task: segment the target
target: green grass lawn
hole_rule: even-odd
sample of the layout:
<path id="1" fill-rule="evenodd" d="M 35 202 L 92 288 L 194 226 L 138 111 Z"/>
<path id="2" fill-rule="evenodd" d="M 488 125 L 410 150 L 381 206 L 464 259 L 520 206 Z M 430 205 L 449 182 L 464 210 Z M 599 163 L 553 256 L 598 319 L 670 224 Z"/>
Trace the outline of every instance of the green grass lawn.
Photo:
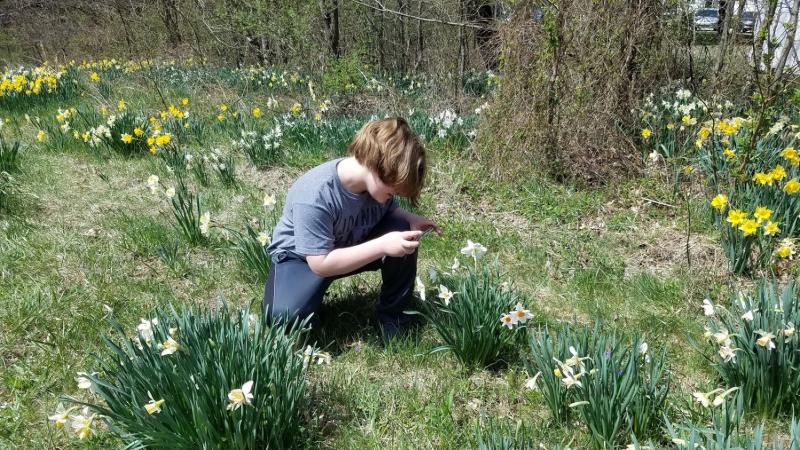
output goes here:
<path id="1" fill-rule="evenodd" d="M 111 329 L 106 319 L 112 317 L 131 330 L 155 309 L 169 305 L 213 308 L 225 303 L 260 313 L 263 284 L 250 281 L 218 228 L 207 245 L 190 247 L 180 239 L 165 201 L 147 191 L 146 179 L 155 173 L 167 184 L 175 181 L 158 157 L 146 156 L 128 158 L 79 146 L 56 152 L 35 140 L 36 126 L 24 122 L 22 111 L 10 111 L 20 125 L 24 143 L 14 202 L 0 216 L 0 448 L 117 448 L 121 443 L 107 430 L 84 442 L 67 436 L 47 422 L 62 394 L 79 395 L 74 376 L 94 366 L 93 354 L 103 350 L 101 337 Z M 666 348 L 674 386 L 671 396 L 674 405 L 688 404 L 695 389 L 711 386 L 712 371 L 686 338 L 702 334 L 702 300 L 706 294 L 726 291 L 725 260 L 714 240 L 703 198 L 690 200 L 694 232 L 686 238 L 686 204 L 669 207 L 648 200 L 672 204 L 669 188 L 649 178 L 595 190 L 572 189 L 535 178 L 510 185 L 486 180 L 481 165 L 456 149 L 435 143 L 429 146 L 431 175 L 419 210 L 442 224 L 445 236 L 426 240 L 420 251 L 419 270 L 448 268 L 468 238 L 488 246 L 487 258 L 498 259 L 507 276 L 524 294 L 538 324 L 603 322 L 611 329 L 643 335 L 653 349 Z M 332 353 L 332 365 L 313 367 L 308 376 L 311 407 L 305 414 L 309 448 L 464 448 L 474 446 L 477 427 L 493 418 L 509 424 L 523 423 L 546 449 L 560 444 L 585 449 L 589 441 L 580 422 L 561 427 L 552 425 L 541 394 L 525 390 L 524 365 L 513 361 L 504 370 L 465 372 L 449 353 L 428 353 L 439 341 L 427 325 L 406 340 L 383 345 L 368 319 L 379 290 L 379 276 L 368 274 L 336 282 L 327 296 L 318 345 Z M 225 187 L 212 175 L 210 187 L 201 189 L 216 224 L 238 230 L 259 211 L 264 192 L 283 196 L 294 179 L 306 169 L 339 151 L 307 154 L 266 170 L 254 170 L 240 153 L 237 157 L 238 188 Z M 156 95 L 133 80 L 114 89 L 131 104 L 157 106 Z M 213 110 L 228 91 L 184 90 L 167 97 L 189 96 L 198 109 Z M 195 144 L 191 149 L 199 154 L 213 146 L 229 149 L 231 137 L 222 131 L 210 131 L 206 148 Z M 62 104 L 38 107 L 29 114 L 51 118 Z M 239 101 L 252 105 L 263 98 L 256 94 Z M 788 420 L 779 420 L 769 428 L 784 429 Z M 73 102 L 92 103 L 86 96 Z M 687 238 L 692 264 L 686 257 Z"/>

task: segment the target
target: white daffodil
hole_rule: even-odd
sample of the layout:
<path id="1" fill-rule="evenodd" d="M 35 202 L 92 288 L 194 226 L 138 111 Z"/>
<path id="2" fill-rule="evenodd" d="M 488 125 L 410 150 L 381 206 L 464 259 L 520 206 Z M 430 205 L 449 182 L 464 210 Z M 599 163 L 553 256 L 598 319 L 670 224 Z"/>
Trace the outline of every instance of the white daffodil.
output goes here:
<path id="1" fill-rule="evenodd" d="M 176 192 L 174 187 L 168 187 L 165 192 L 165 196 L 170 199 L 171 199 L 175 196 Z"/>
<path id="2" fill-rule="evenodd" d="M 704 407 L 709 408 L 712 403 L 711 396 L 719 392 L 722 392 L 722 389 L 719 388 L 709 392 L 696 392 L 692 394 L 695 400 L 699 403 Z"/>
<path id="3" fill-rule="evenodd" d="M 89 390 L 94 393 L 93 387 L 93 383 L 87 375 L 93 376 L 97 375 L 97 372 L 93 372 L 90 374 L 83 372 L 78 372 L 76 377 L 74 379 L 77 383 L 79 389 Z"/>
<path id="4" fill-rule="evenodd" d="M 177 352 L 180 348 L 180 344 L 171 337 L 163 343 L 158 346 L 161 351 L 161 356 L 165 356 L 173 354 Z"/>
<path id="5" fill-rule="evenodd" d="M 788 338 L 794 337 L 795 333 L 795 325 L 791 322 L 783 331 L 783 335 Z"/>
<path id="6" fill-rule="evenodd" d="M 274 194 L 265 194 L 263 200 L 263 207 L 264 207 L 268 210 L 272 210 L 275 206 L 277 202 L 277 200 Z"/>
<path id="7" fill-rule="evenodd" d="M 449 304 L 456 292 L 451 292 L 448 288 L 443 285 L 439 284 L 439 291 L 438 298 L 442 299 L 442 300 L 446 306 L 449 306 Z"/>
<path id="8" fill-rule="evenodd" d="M 713 402 L 713 406 L 718 406 L 722 405 L 725 401 L 725 397 L 729 394 L 739 389 L 738 387 L 733 387 L 721 393 L 714 398 Z"/>
<path id="9" fill-rule="evenodd" d="M 574 347 L 570 345 L 569 350 L 572 355 L 571 357 L 567 359 L 564 363 L 567 367 L 578 367 L 582 373 L 584 370 L 584 366 L 582 361 L 589 359 L 589 357 L 579 357 L 578 353 Z"/>
<path id="10" fill-rule="evenodd" d="M 426 299 L 426 288 L 421 279 L 418 275 L 415 279 L 415 288 L 421 301 L 425 301 Z"/>
<path id="11" fill-rule="evenodd" d="M 647 354 L 649 350 L 649 344 L 648 346 L 647 342 L 642 342 L 639 347 L 639 353 L 642 355 L 647 355 Z"/>
<path id="12" fill-rule="evenodd" d="M 509 313 L 513 318 L 515 323 L 524 323 L 530 319 L 534 317 L 529 310 L 525 309 L 521 303 L 517 303 L 514 310 Z"/>
<path id="13" fill-rule="evenodd" d="M 741 316 L 741 319 L 748 321 L 753 321 L 754 317 L 754 312 L 753 310 L 749 310 Z"/>
<path id="14" fill-rule="evenodd" d="M 502 324 L 512 330 L 514 326 L 516 322 L 515 323 L 514 317 L 510 314 L 505 314 L 500 316 L 500 321 Z"/>
<path id="15" fill-rule="evenodd" d="M 721 346 L 718 352 L 719 356 L 726 362 L 735 362 L 735 349 L 730 347 L 728 340 L 728 344 Z"/>
<path id="16" fill-rule="evenodd" d="M 69 413 L 77 407 L 65 409 L 62 403 L 58 403 L 55 414 L 48 417 L 48 420 L 54 422 L 55 427 L 60 428 L 64 427 L 69 420 Z"/>
<path id="17" fill-rule="evenodd" d="M 476 261 L 482 257 L 487 251 L 487 248 L 481 244 L 468 240 L 467 242 L 467 246 L 460 250 L 461 254 L 472 257 Z"/>
<path id="18" fill-rule="evenodd" d="M 228 395 L 230 402 L 227 406 L 227 410 L 234 410 L 239 409 L 243 405 L 250 405 L 254 395 L 251 392 L 253 384 L 253 380 L 243 383 L 241 388 L 231 390 Z"/>
<path id="19" fill-rule="evenodd" d="M 528 390 L 536 390 L 538 386 L 537 385 L 538 378 L 540 377 L 542 373 L 541 372 L 537 372 L 533 377 L 525 381 L 525 388 Z"/>
<path id="20" fill-rule="evenodd" d="M 772 340 L 776 337 L 773 333 L 761 330 L 758 330 L 755 332 L 761 336 L 756 342 L 760 347 L 766 347 L 769 351 L 776 348 L 775 344 Z"/>
<path id="21" fill-rule="evenodd" d="M 149 402 L 144 405 L 144 408 L 149 415 L 156 413 L 161 413 L 161 407 L 165 401 L 164 399 L 156 400 L 153 398 L 152 394 L 148 391 Z"/>
<path id="22" fill-rule="evenodd" d="M 563 385 L 568 389 L 569 389 L 574 386 L 581 387 L 582 387 L 582 383 L 577 379 L 579 378 L 571 373 L 568 374 L 564 374 L 566 375 L 561 379 Z"/>
<path id="23" fill-rule="evenodd" d="M 659 162 L 661 158 L 661 155 L 655 150 L 654 149 L 648 156 L 649 161 L 654 164 Z"/>
<path id="24" fill-rule="evenodd" d="M 263 232 L 260 232 L 257 238 L 257 239 L 262 247 L 265 246 L 270 243 L 270 236 L 265 231 L 261 231 Z"/>
<path id="25" fill-rule="evenodd" d="M 141 337 L 145 342 L 149 344 L 153 339 L 153 327 L 158 324 L 158 319 L 154 318 L 151 320 L 147 320 L 143 318 L 140 320 L 140 324 L 136 327 Z"/>
<path id="26" fill-rule="evenodd" d="M 717 344 L 722 344 L 729 340 L 729 336 L 730 336 L 727 330 L 723 328 L 720 331 L 712 334 Z"/>
<path id="27" fill-rule="evenodd" d="M 588 401 L 577 401 L 579 402 L 574 402 L 568 405 L 569 408 L 573 408 L 581 406 L 589 405 L 591 403 Z"/>
<path id="28" fill-rule="evenodd" d="M 158 191 L 159 185 L 159 177 L 155 175 L 151 175 L 148 177 L 147 184 L 148 188 L 150 189 L 151 193 L 155 193 Z"/>
<path id="29" fill-rule="evenodd" d="M 460 269 L 460 263 L 458 259 L 454 257 L 453 264 L 450 269 L 454 272 Z"/>
<path id="30" fill-rule="evenodd" d="M 704 311 L 704 315 L 709 317 L 714 316 L 715 312 L 714 306 L 708 298 L 705 298 L 703 301 L 702 307 Z"/>
<path id="31" fill-rule="evenodd" d="M 703 335 L 704 339 L 711 339 L 713 335 L 712 331 L 707 327 L 704 327 L 704 333 Z"/>
<path id="32" fill-rule="evenodd" d="M 206 211 L 207 212 L 204 212 L 200 218 L 200 231 L 203 236 L 208 236 L 210 228 L 210 212 Z"/>
<path id="33" fill-rule="evenodd" d="M 81 414 L 73 416 L 71 426 L 73 430 L 81 440 L 85 439 L 91 436 L 93 433 L 92 425 L 96 416 L 94 414 L 90 416 L 89 413 L 88 408 L 84 408 Z"/>

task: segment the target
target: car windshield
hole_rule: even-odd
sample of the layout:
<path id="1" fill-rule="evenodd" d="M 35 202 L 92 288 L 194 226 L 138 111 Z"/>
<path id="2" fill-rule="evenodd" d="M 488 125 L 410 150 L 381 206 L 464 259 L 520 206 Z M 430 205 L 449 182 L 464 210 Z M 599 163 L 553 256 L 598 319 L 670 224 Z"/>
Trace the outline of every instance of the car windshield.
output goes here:
<path id="1" fill-rule="evenodd" d="M 697 11 L 696 15 L 700 17 L 715 17 L 719 15 L 719 12 L 715 9 L 704 9 Z"/>
<path id="2" fill-rule="evenodd" d="M 753 20 L 754 18 L 754 12 L 750 11 L 745 11 L 747 12 L 743 12 L 742 17 L 743 20 Z"/>

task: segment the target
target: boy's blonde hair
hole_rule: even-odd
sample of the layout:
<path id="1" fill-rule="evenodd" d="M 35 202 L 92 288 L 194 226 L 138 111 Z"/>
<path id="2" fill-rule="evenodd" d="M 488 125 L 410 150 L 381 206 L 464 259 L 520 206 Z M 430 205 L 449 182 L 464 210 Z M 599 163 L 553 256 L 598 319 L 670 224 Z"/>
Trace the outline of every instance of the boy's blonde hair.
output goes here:
<path id="1" fill-rule="evenodd" d="M 419 138 L 404 119 L 399 117 L 393 117 L 380 120 L 374 120 L 367 123 L 358 131 L 348 149 L 350 155 L 354 156 L 360 164 L 377 174 L 383 183 L 397 189 L 397 193 L 409 199 L 412 205 L 417 206 L 424 181 L 426 170 L 426 159 L 425 150 Z"/>

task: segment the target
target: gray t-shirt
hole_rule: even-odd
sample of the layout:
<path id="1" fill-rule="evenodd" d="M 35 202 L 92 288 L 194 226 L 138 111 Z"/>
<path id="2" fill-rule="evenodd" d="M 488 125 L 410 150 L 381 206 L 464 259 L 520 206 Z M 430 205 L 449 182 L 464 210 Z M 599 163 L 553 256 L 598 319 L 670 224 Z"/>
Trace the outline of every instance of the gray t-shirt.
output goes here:
<path id="1" fill-rule="evenodd" d="M 292 186 L 287 195 L 282 215 L 274 230 L 272 242 L 268 249 L 270 255 L 282 249 L 302 256 L 317 255 L 324 255 L 337 248 L 348 247 L 365 241 L 370 232 L 383 217 L 397 207 L 397 200 L 393 199 L 383 204 L 377 202 L 367 192 L 356 194 L 348 191 L 342 183 L 337 172 L 337 164 L 345 158 L 340 158 L 322 164 L 303 174 Z"/>

